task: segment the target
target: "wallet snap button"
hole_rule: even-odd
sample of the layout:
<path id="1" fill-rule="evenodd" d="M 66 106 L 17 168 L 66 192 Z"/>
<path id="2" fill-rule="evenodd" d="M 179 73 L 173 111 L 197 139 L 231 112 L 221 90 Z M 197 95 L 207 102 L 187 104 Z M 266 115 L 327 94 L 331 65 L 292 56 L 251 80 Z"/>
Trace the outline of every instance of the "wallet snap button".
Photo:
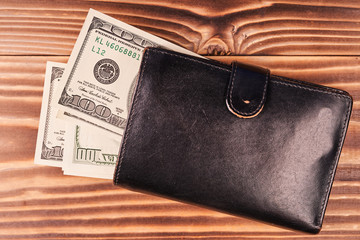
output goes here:
<path id="1" fill-rule="evenodd" d="M 268 81 L 270 73 L 269 70 L 256 67 L 242 65 L 234 62 L 232 65 L 232 69 L 231 76 L 229 84 L 228 89 L 226 104 L 228 108 L 232 113 L 241 118 L 251 118 L 257 116 L 261 111 L 265 103 L 267 90 Z"/>

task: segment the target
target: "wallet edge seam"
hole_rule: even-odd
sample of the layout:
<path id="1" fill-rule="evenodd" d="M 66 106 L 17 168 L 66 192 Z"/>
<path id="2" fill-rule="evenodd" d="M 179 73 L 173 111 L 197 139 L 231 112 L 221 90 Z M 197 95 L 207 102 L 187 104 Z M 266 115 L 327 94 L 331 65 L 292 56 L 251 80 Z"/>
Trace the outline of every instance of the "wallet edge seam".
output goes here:
<path id="1" fill-rule="evenodd" d="M 343 124 L 341 130 L 341 134 L 337 142 L 338 144 L 335 157 L 332 162 L 327 178 L 327 183 L 325 191 L 321 199 L 321 205 L 320 212 L 317 216 L 317 224 L 320 230 L 323 220 L 325 213 L 325 206 L 328 201 L 329 195 L 331 190 L 330 189 L 333 182 L 334 177 L 337 163 L 338 164 L 341 153 L 341 149 L 342 149 L 345 138 L 346 132 L 350 117 L 351 113 L 352 103 L 352 99 L 350 95 L 346 94 L 346 92 L 343 93 L 339 92 L 333 92 L 327 89 L 320 88 L 316 88 L 316 86 L 309 85 L 304 85 L 296 84 L 299 82 L 284 82 L 283 78 L 279 76 L 272 76 L 279 80 L 271 80 L 272 83 L 284 85 L 290 87 L 302 88 L 302 89 L 310 91 L 323 93 L 325 94 L 332 95 L 335 97 L 345 99 L 345 102 L 347 110 L 342 120 Z"/>

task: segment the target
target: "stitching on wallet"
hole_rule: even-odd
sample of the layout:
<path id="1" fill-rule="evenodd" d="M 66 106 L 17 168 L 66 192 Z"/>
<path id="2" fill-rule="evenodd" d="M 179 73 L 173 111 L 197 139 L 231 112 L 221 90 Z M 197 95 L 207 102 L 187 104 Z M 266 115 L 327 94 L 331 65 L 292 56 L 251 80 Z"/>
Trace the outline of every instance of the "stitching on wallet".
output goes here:
<path id="1" fill-rule="evenodd" d="M 167 55 L 169 55 L 185 59 L 202 64 L 211 67 L 209 68 L 214 68 L 225 71 L 230 72 L 231 72 L 231 70 L 218 66 L 216 66 L 212 64 L 201 61 L 193 58 L 180 55 L 167 52 L 160 51 L 162 50 L 160 49 L 149 49 L 152 51 Z"/>
<path id="2" fill-rule="evenodd" d="M 345 130 L 347 125 L 347 119 L 349 119 L 350 111 L 349 101 L 346 102 L 347 112 L 344 118 L 343 119 L 344 123 L 343 124 L 341 135 L 339 138 L 338 142 L 338 146 L 336 156 L 333 162 L 332 163 L 329 174 L 327 185 L 325 193 L 323 194 L 322 201 L 321 210 L 318 216 L 318 225 L 320 225 L 321 221 L 321 220 L 324 216 L 324 209 L 326 201 L 329 197 L 330 186 L 335 173 L 335 166 L 338 161 L 340 157 L 341 148 L 342 144 L 341 143 L 343 140 L 345 134 Z"/>
<path id="3" fill-rule="evenodd" d="M 232 78 L 231 79 L 231 84 L 229 96 L 230 100 L 230 105 L 232 109 L 232 110 L 241 115 L 248 116 L 250 116 L 259 111 L 262 106 L 263 106 L 265 98 L 265 93 L 267 89 L 268 81 L 268 76 L 269 74 L 267 72 L 266 77 L 265 84 L 262 95 L 262 98 L 259 105 L 258 105 L 256 109 L 249 113 L 243 112 L 238 111 L 235 107 L 234 107 L 232 98 L 233 92 L 232 94 L 233 90 L 234 80 L 236 75 L 237 67 L 235 67 L 235 70 Z"/>
<path id="4" fill-rule="evenodd" d="M 336 89 L 329 87 L 321 85 L 322 86 L 318 85 L 308 82 L 304 82 L 300 80 L 293 79 L 281 76 L 274 75 L 271 77 L 275 78 L 279 79 L 279 80 L 291 83 L 303 85 L 310 87 L 319 89 L 326 90 L 330 92 L 332 92 L 340 94 L 344 94 L 344 91 L 339 89 Z"/>
<path id="5" fill-rule="evenodd" d="M 125 150 L 127 139 L 128 136 L 132 125 L 132 120 L 135 110 L 135 105 L 136 105 L 138 101 L 138 97 L 140 88 L 142 81 L 142 77 L 146 67 L 146 65 L 148 58 L 148 52 L 146 52 L 146 54 L 144 57 L 144 65 L 140 75 L 139 76 L 137 89 L 139 89 L 134 97 L 133 107 L 131 108 L 131 112 L 129 117 L 128 120 L 129 124 L 126 130 L 125 137 L 124 135 L 122 147 L 120 153 L 121 153 L 121 157 L 119 160 L 119 162 L 117 168 L 116 179 L 116 183 L 118 183 L 119 179 L 120 171 L 125 153 Z"/>
<path id="6" fill-rule="evenodd" d="M 275 77 L 281 81 L 273 80 L 272 79 L 272 83 L 280 84 L 291 87 L 295 87 L 300 88 L 311 91 L 323 93 L 332 95 L 338 98 L 344 98 L 347 100 L 346 103 L 347 110 L 346 114 L 343 119 L 343 123 L 344 122 L 342 127 L 341 134 L 338 141 L 338 147 L 337 149 L 335 158 L 331 165 L 328 178 L 326 189 L 321 199 L 322 202 L 320 212 L 317 217 L 317 225 L 321 225 L 321 219 L 323 218 L 324 214 L 324 209 L 326 201 L 327 197 L 328 199 L 328 194 L 330 190 L 330 186 L 335 172 L 335 166 L 340 156 L 342 143 L 341 145 L 341 143 L 343 140 L 347 123 L 347 119 L 349 118 L 350 110 L 349 101 L 349 97 L 340 93 L 325 91 L 327 90 L 318 89 L 314 89 L 307 87 L 297 85 L 290 83 L 283 82 L 281 78 L 277 77 Z"/>
<path id="7" fill-rule="evenodd" d="M 302 82 L 298 81 L 295 83 L 286 81 L 286 79 L 281 78 L 278 76 L 272 76 L 272 78 L 275 78 L 279 80 L 273 80 L 270 82 L 285 85 L 292 87 L 299 88 L 311 91 L 323 93 L 333 95 L 339 98 L 347 98 L 349 97 L 343 94 L 345 93 L 337 92 L 332 92 L 331 89 L 325 88 L 323 89 L 320 85 L 319 87 L 310 85 L 300 85 L 301 83 Z"/>
<path id="8" fill-rule="evenodd" d="M 341 98 L 347 98 L 347 96 L 344 96 L 344 94 L 340 92 L 331 92 L 331 89 L 325 88 L 323 90 L 322 86 L 318 88 L 316 87 L 318 86 L 306 85 L 302 86 L 299 84 L 305 84 L 300 81 L 294 79 L 295 83 L 289 82 L 287 82 L 286 78 L 283 78 L 279 76 L 275 76 L 273 74 L 271 78 L 275 78 L 281 81 L 277 81 L 273 80 L 270 82 L 274 83 L 273 82 L 282 84 L 294 87 L 306 89 L 312 91 L 316 91 L 329 94 L 334 95 Z M 231 72 L 231 70 L 217 66 L 215 66 L 209 63 L 194 59 L 192 57 L 188 57 L 172 53 L 166 52 L 165 52 L 161 49 L 152 48 L 147 51 L 152 51 L 160 53 L 165 55 L 169 55 L 185 59 L 205 65 L 209 66 L 212 68 L 216 68 L 224 71 Z M 267 81 L 269 78 L 269 74 L 267 74 Z M 316 88 L 318 89 L 313 89 Z M 336 90 L 335 88 L 334 91 Z"/>

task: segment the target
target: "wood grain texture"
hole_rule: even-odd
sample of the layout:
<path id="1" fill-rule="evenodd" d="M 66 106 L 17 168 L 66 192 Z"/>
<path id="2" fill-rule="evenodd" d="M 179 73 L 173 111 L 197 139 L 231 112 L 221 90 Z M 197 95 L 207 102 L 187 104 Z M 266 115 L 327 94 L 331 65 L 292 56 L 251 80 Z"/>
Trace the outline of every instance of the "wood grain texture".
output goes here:
<path id="1" fill-rule="evenodd" d="M 255 1 L 250 0 L 236 1 L 219 0 L 215 1 L 200 0 L 196 1 L 190 0 L 181 1 L 177 0 L 148 1 L 142 0 L 131 1 L 125 0 L 110 0 L 105 2 L 101 0 L 85 1 L 72 0 L 52 1 L 35 0 L 33 1 L 3 0 L 0 4 L 0 55 L 69 55 L 71 51 L 89 8 L 95 9 L 196 52 L 208 55 L 360 55 L 360 2 L 352 0 L 338 1 L 334 0 L 326 1 L 296 0 L 291 1 L 281 0 Z"/>
<path id="2" fill-rule="evenodd" d="M 360 152 L 359 147 L 360 141 L 360 86 L 358 78 L 360 70 L 359 59 L 355 57 L 260 57 L 248 56 L 226 57 L 211 57 L 217 60 L 228 63 L 234 60 L 268 67 L 276 74 L 345 89 L 354 97 L 354 108 L 347 137 L 341 157 L 321 233 L 316 236 L 288 230 L 243 218 L 228 215 L 197 207 L 153 196 L 137 193 L 113 186 L 110 180 L 63 176 L 61 169 L 33 164 L 33 159 L 40 109 L 46 61 L 66 62 L 68 57 L 44 56 L 0 56 L 0 141 L 1 145 L 0 152 L 0 239 L 161 239 L 301 239 L 360 239 Z"/>
<path id="3" fill-rule="evenodd" d="M 31 1 L 1 0 L 0 5 L 0 177 L 0 239 L 209 239 L 287 239 L 294 240 L 311 239 L 334 240 L 360 239 L 360 58 L 360 2 L 353 0 L 340 1 L 282 0 L 254 1 L 250 0 L 217 1 L 195 0 L 138 0 L 134 1 L 124 0 L 63 0 L 57 1 L 35 0 Z M 109 180 L 64 176 L 61 169 L 33 164 L 36 137 L 39 120 L 46 61 L 66 62 L 90 7 L 201 54 L 212 55 L 214 59 L 228 63 L 235 61 L 267 67 L 275 74 L 343 89 L 349 92 L 354 98 L 354 108 L 331 194 L 322 230 L 318 236 L 291 231 L 244 218 L 236 217 L 189 205 L 153 196 L 137 193 L 113 186 Z"/>

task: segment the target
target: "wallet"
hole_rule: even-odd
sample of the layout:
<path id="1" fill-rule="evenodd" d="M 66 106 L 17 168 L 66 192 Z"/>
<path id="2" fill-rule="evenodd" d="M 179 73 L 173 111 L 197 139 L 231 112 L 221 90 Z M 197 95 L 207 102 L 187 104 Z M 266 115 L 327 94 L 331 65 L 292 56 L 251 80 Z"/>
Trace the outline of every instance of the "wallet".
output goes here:
<path id="1" fill-rule="evenodd" d="M 138 79 L 118 161 L 114 174 L 114 184 L 137 191 L 163 196 L 167 198 L 201 206 L 233 215 L 246 217 L 293 229 L 314 233 L 320 232 L 336 169 L 346 133 L 352 108 L 352 98 L 346 91 L 273 75 L 267 69 L 235 63 L 230 66 L 211 60 L 199 58 L 159 48 L 147 48 L 144 53 Z"/>

